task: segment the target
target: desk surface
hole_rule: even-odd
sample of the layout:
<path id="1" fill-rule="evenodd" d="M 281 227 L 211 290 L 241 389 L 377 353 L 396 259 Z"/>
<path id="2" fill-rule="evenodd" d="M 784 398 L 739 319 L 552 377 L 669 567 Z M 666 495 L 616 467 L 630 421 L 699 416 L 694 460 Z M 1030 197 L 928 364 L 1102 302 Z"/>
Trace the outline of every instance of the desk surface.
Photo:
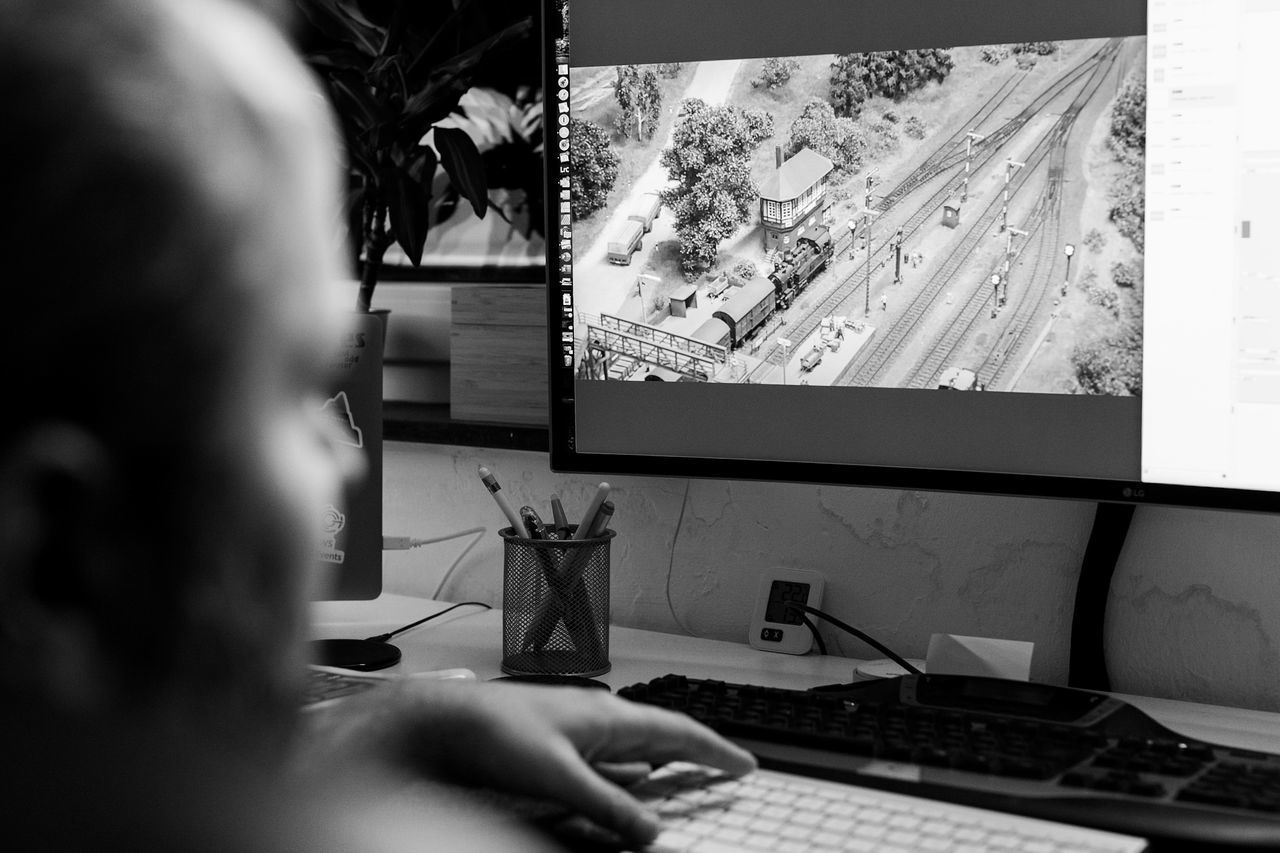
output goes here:
<path id="1" fill-rule="evenodd" d="M 670 673 L 735 682 L 800 689 L 854 679 L 853 668 L 863 661 L 849 658 L 813 655 L 795 656 L 758 651 L 749 645 L 613 626 L 610 632 L 611 671 L 598 679 L 616 689 Z M 482 681 L 501 676 L 502 612 L 470 606 L 461 608 L 391 639 L 403 652 L 403 661 L 386 672 L 403 674 L 459 667 L 471 669 Z M 1172 729 L 1187 736 L 1230 746 L 1280 753 L 1280 714 L 1118 694 Z M 385 595 L 372 601 L 320 602 L 313 605 L 314 635 L 318 638 L 361 638 L 381 634 L 448 608 L 450 603 L 405 596 Z"/>

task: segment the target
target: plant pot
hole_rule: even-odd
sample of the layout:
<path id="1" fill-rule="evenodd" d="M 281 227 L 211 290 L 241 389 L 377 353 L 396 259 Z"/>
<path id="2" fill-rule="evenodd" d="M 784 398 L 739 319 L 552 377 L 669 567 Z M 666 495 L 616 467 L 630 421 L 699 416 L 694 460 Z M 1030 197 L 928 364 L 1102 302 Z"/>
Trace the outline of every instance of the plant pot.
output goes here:
<path id="1" fill-rule="evenodd" d="M 382 481 L 383 389 L 382 372 L 386 324 L 389 312 L 381 310 L 353 314 L 338 366 L 338 378 L 322 412 L 335 422 L 339 440 L 358 450 L 365 458 L 365 477 L 348 485 L 337 504 L 325 507 L 319 560 L 333 577 L 333 583 L 324 594 L 327 599 L 375 599 L 382 590 Z"/>

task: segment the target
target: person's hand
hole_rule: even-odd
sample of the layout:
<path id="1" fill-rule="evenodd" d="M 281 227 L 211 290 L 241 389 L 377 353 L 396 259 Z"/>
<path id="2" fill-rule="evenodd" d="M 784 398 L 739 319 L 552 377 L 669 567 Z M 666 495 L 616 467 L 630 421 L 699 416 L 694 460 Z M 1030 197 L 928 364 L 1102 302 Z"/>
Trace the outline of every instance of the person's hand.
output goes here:
<path id="1" fill-rule="evenodd" d="M 621 699 L 599 689 L 501 684 L 426 684 L 415 686 L 417 700 L 407 703 L 404 734 L 411 758 L 426 761 L 433 770 L 458 781 L 553 799 L 631 841 L 648 842 L 660 829 L 656 816 L 611 780 L 627 778 L 626 766 L 639 762 L 656 765 L 676 760 L 690 761 L 740 775 L 756 769 L 754 756 L 685 716 Z"/>

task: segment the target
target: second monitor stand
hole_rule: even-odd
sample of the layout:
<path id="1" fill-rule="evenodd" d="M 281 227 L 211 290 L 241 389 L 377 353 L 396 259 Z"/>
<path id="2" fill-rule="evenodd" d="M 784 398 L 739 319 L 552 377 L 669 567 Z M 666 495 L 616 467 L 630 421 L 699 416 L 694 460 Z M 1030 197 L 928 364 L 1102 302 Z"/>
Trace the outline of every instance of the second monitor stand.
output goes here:
<path id="1" fill-rule="evenodd" d="M 1111 690 L 1105 655 L 1105 616 L 1112 578 L 1129 529 L 1135 508 L 1133 504 L 1099 502 L 1091 532 L 1085 551 L 1077 584 L 1071 629 L 1068 684 L 1077 688 L 1105 691 Z"/>

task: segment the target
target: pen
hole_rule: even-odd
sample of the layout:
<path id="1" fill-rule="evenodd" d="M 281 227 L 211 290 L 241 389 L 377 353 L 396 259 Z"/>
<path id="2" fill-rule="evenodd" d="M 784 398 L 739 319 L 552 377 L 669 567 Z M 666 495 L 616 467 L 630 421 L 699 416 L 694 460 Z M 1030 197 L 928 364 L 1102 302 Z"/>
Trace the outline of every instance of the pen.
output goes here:
<path id="1" fill-rule="evenodd" d="M 596 538 L 600 536 L 604 533 L 613 514 L 615 508 L 613 502 L 606 500 L 601 504 L 600 509 L 592 523 L 592 527 L 586 538 Z"/>
<path id="2" fill-rule="evenodd" d="M 587 509 L 582 521 L 577 528 L 573 538 L 578 539 L 584 539 L 588 537 L 601 506 L 608 496 L 611 486 L 606 482 L 601 482 Z"/>
<path id="3" fill-rule="evenodd" d="M 491 494 L 510 524 L 515 535 L 521 535 L 524 530 L 524 525 L 522 519 L 513 509 L 502 493 L 501 487 L 490 470 L 480 465 L 478 472 L 482 482 Z"/>
<path id="4" fill-rule="evenodd" d="M 536 511 L 530 506 L 525 505 L 520 509 L 520 516 L 522 520 L 522 528 L 526 531 L 529 538 L 536 539 L 546 539 L 548 538 L 545 526 Z"/>
<path id="5" fill-rule="evenodd" d="M 557 494 L 551 497 L 551 504 L 554 522 L 557 538 L 566 539 L 570 537 L 570 530 L 568 520 L 561 502 Z"/>

